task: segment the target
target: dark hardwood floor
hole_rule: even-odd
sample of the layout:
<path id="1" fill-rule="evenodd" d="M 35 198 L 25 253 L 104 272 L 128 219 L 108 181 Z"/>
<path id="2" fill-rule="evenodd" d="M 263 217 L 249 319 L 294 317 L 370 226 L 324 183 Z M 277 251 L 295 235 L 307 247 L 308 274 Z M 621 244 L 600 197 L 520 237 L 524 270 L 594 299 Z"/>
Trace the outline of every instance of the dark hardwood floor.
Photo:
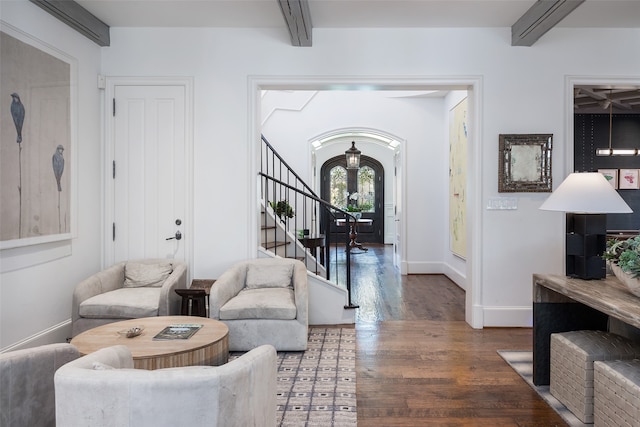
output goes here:
<path id="1" fill-rule="evenodd" d="M 489 328 L 474 330 L 464 320 L 464 292 L 443 275 L 415 275 L 401 276 L 392 266 L 392 246 L 368 245 L 369 251 L 354 254 L 352 277 L 353 302 L 360 305 L 356 315 L 357 355 L 357 400 L 358 426 L 566 426 L 565 422 L 497 355 L 497 350 L 530 350 L 532 346 L 532 331 L 528 328 Z"/>

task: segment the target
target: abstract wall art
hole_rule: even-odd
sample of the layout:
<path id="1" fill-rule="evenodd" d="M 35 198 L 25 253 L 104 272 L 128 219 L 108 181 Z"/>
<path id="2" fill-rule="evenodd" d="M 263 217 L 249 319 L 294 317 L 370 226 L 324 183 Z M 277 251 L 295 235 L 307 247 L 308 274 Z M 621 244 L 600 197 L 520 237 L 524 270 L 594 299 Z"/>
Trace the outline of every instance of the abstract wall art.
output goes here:
<path id="1" fill-rule="evenodd" d="M 449 218 L 450 250 L 456 255 L 462 258 L 466 258 L 466 196 L 468 133 L 467 104 L 467 98 L 465 98 L 450 111 L 449 118 L 449 197 Z"/>

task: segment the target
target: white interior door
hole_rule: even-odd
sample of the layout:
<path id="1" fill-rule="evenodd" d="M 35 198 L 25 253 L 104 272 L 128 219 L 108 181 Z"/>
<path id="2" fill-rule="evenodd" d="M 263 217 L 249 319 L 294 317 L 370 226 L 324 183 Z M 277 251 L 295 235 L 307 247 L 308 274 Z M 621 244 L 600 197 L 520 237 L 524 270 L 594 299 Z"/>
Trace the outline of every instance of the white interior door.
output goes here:
<path id="1" fill-rule="evenodd" d="M 189 226 L 191 216 L 187 198 L 189 191 L 187 175 L 186 87 L 181 85 L 117 85 L 113 86 L 112 148 L 113 168 L 108 173 L 112 181 L 112 225 L 111 242 L 107 246 L 107 263 L 130 259 L 143 258 L 173 258 L 185 260 Z"/>

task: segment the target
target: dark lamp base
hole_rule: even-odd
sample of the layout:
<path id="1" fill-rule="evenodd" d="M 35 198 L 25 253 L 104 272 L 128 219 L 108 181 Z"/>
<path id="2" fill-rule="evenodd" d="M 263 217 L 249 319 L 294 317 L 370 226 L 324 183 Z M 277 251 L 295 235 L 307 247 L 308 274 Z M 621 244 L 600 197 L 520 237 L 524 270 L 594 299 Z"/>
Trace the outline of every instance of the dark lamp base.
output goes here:
<path id="1" fill-rule="evenodd" d="M 605 262 L 602 256 L 606 248 L 606 214 L 586 214 L 566 213 L 566 275 L 568 276 L 585 280 L 600 279 L 606 277 L 606 271 Z"/>

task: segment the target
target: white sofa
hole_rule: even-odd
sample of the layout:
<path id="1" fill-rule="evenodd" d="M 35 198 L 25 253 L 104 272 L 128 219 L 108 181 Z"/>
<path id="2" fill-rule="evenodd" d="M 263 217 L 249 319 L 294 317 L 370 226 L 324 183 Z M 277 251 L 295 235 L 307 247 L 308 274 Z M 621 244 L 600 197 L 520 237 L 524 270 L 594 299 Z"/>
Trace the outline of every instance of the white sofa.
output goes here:
<path id="1" fill-rule="evenodd" d="M 186 263 L 172 259 L 141 259 L 120 262 L 83 280 L 75 287 L 72 302 L 72 337 L 91 328 L 126 319 L 160 316 L 175 315 L 180 313 L 181 297 L 175 293 L 175 289 L 186 288 Z"/>
<path id="2" fill-rule="evenodd" d="M 275 349 L 270 346 L 261 346 L 224 365 L 218 366 L 196 366 L 151 370 L 133 369 L 133 360 L 127 347 L 121 345 L 102 349 L 64 365 L 55 373 L 56 413 L 56 427 L 77 427 L 81 426 L 102 427 L 212 426 L 247 427 L 267 427 L 276 425 L 276 394 L 277 357 Z"/>
<path id="3" fill-rule="evenodd" d="M 0 426 L 15 427 L 55 427 L 55 408 L 54 377 L 56 370 L 64 364 L 80 357 L 78 349 L 70 344 L 59 343 L 12 351 L 0 354 Z"/>
<path id="4" fill-rule="evenodd" d="M 305 265 L 299 260 L 283 258 L 260 258 L 240 262 L 232 266 L 217 279 L 210 292 L 210 317 L 226 324 L 229 329 L 229 351 L 246 351 L 263 344 L 273 345 L 278 351 L 306 351 L 308 338 L 308 294 L 307 271 Z"/>

